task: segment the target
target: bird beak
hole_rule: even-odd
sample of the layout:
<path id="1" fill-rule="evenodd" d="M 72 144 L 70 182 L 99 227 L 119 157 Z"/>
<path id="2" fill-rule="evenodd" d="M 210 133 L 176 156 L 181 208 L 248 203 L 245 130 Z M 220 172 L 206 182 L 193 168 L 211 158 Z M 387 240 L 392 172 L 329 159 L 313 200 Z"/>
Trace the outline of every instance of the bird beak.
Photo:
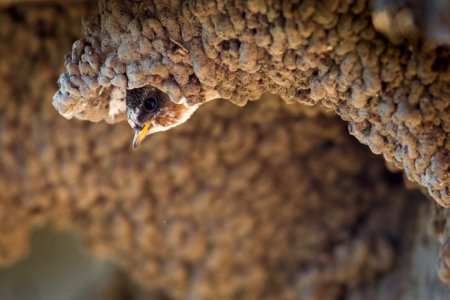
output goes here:
<path id="1" fill-rule="evenodd" d="M 135 129 L 135 134 L 133 139 L 133 143 L 132 145 L 133 149 L 135 149 L 139 146 L 142 141 L 146 136 L 148 131 L 153 123 L 154 119 L 153 119 L 148 122 L 145 125 L 142 129 Z"/>

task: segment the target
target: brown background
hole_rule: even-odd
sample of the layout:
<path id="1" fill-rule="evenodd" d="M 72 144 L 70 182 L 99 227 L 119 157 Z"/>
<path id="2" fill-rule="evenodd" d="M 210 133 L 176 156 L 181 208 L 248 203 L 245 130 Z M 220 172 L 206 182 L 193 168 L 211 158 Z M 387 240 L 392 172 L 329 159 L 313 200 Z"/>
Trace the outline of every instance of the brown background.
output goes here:
<path id="1" fill-rule="evenodd" d="M 388 172 L 382 160 L 350 137 L 343 122 L 316 109 L 284 104 L 272 96 L 241 109 L 221 101 L 203 106 L 190 122 L 172 131 L 149 137 L 137 152 L 130 149 L 132 133 L 127 124 L 111 125 L 64 120 L 51 106 L 51 98 L 56 89 L 57 74 L 61 71 L 64 54 L 79 35 L 81 16 L 95 8 L 95 4 L 81 2 L 68 4 L 31 3 L 0 6 L 0 263 L 6 267 L 28 255 L 30 235 L 34 228 L 47 224 L 53 227 L 75 230 L 91 254 L 110 260 L 147 291 L 140 294 L 145 299 L 430 299 L 429 292 L 439 299 L 449 290 L 438 282 L 434 269 L 438 243 L 426 234 L 429 202 L 417 192 L 408 192 L 404 187 L 401 175 Z M 110 283 L 116 285 L 129 280 L 121 278 Z M 128 282 L 124 289 L 136 291 Z M 40 274 L 37 267 L 30 274 Z"/>

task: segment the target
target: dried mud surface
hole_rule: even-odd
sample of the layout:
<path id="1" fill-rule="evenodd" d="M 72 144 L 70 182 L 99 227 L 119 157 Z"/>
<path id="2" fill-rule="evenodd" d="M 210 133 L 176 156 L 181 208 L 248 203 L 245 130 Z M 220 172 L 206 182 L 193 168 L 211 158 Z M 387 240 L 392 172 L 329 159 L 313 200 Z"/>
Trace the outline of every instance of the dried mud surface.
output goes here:
<path id="1" fill-rule="evenodd" d="M 287 105 L 275 99 L 252 103 L 240 109 L 225 101 L 215 101 L 204 105 L 190 122 L 167 133 L 154 135 L 136 153 L 130 150 L 131 130 L 125 123 L 111 126 L 61 118 L 48 101 L 53 93 L 61 54 L 78 34 L 78 18 L 93 6 L 44 5 L 18 5 L 0 11 L 0 57 L 0 87 L 0 263 L 7 266 L 27 254 L 30 230 L 47 222 L 57 226 L 75 226 L 92 254 L 113 260 L 155 295 L 154 299 L 295 299 L 367 299 L 371 292 L 363 287 L 375 285 L 378 279 L 394 268 L 401 254 L 398 248 L 406 221 L 403 215 L 408 202 L 401 178 L 388 172 L 380 158 L 375 157 L 350 137 L 342 121 L 297 104 Z"/>
<path id="2" fill-rule="evenodd" d="M 450 89 L 449 48 L 430 41 L 419 40 L 415 34 L 412 43 L 391 43 L 374 29 L 368 0 L 316 0 L 271 2 L 255 1 L 161 1 L 135 2 L 126 0 L 100 1 L 99 14 L 84 22 L 86 37 L 74 42 L 72 51 L 65 59 L 66 71 L 59 77 L 60 88 L 54 98 L 54 104 L 62 115 L 95 121 L 104 119 L 109 122 L 124 120 L 124 90 L 151 84 L 168 93 L 172 101 L 193 104 L 220 97 L 242 106 L 250 99 L 256 99 L 265 91 L 277 93 L 286 101 L 311 105 L 316 103 L 335 112 L 349 123 L 350 132 L 377 154 L 382 154 L 386 161 L 404 170 L 409 179 L 425 187 L 433 198 L 442 206 L 450 206 L 449 106 Z"/>

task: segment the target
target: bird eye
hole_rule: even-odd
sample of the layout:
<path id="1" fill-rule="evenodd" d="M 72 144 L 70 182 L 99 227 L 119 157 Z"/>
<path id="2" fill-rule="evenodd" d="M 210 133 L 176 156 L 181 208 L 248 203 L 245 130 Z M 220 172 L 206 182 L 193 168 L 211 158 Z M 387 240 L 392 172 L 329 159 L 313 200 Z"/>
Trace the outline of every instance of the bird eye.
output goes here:
<path id="1" fill-rule="evenodd" d="M 146 111 L 153 111 L 157 106 L 157 100 L 154 98 L 153 97 L 146 99 L 144 102 L 144 107 Z"/>

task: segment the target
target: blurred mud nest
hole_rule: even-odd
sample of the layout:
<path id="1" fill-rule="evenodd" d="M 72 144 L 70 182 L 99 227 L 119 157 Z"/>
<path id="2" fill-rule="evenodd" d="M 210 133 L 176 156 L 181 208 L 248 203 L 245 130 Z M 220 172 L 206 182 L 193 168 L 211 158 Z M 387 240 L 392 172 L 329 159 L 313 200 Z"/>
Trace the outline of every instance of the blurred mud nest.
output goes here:
<path id="1" fill-rule="evenodd" d="M 45 102 L 54 91 L 61 51 L 69 46 L 77 33 L 79 18 L 92 6 L 67 5 L 20 5 L 0 10 L 0 57 L 0 88 L 0 261 L 2 265 L 12 263 L 27 253 L 29 234 L 36 226 L 49 223 L 59 226 L 76 226 L 92 253 L 113 260 L 156 295 L 154 299 L 340 299 L 367 299 L 366 288 L 392 269 L 402 256 L 399 250 L 406 221 L 403 215 L 408 205 L 401 177 L 388 173 L 380 159 L 373 156 L 347 134 L 346 126 L 337 118 L 298 104 L 286 105 L 275 99 L 253 103 L 241 110 L 222 100 L 204 105 L 189 123 L 165 134 L 154 135 L 138 152 L 131 152 L 129 145 L 129 129 L 125 123 L 114 126 L 77 121 L 67 122 Z"/>

